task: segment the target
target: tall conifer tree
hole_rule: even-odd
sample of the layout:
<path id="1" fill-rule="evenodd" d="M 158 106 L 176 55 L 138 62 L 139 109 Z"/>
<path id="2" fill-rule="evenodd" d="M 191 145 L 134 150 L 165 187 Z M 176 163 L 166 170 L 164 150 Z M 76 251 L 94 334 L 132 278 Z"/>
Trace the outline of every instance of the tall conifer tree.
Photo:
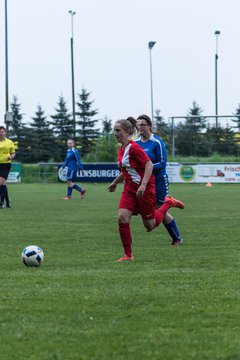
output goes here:
<path id="1" fill-rule="evenodd" d="M 81 148 L 80 152 L 83 157 L 90 153 L 94 149 L 96 145 L 96 140 L 98 139 L 100 130 L 96 127 L 98 120 L 94 118 L 98 113 L 97 109 L 93 109 L 92 106 L 94 101 L 90 101 L 89 98 L 90 94 L 87 90 L 83 88 L 81 93 L 78 94 L 79 98 L 79 102 L 77 102 L 77 107 L 78 105 L 79 110 L 76 114 L 77 120 L 77 128 L 76 132 L 78 136 L 77 135 L 77 140 L 80 144 Z"/>
<path id="2" fill-rule="evenodd" d="M 45 115 L 45 111 L 43 110 L 41 105 L 38 105 L 36 110 L 35 115 L 32 119 L 33 120 L 30 125 L 32 130 L 31 149 L 33 162 L 46 162 L 53 159 L 53 146 L 54 140 L 52 131 L 49 126 L 49 121 L 48 123 L 47 118 Z"/>
<path id="3" fill-rule="evenodd" d="M 51 120 L 52 129 L 54 137 L 54 152 L 53 156 L 55 161 L 61 161 L 64 159 L 66 151 L 66 143 L 68 139 L 74 139 L 74 132 L 73 121 L 69 112 L 67 108 L 66 103 L 63 96 L 60 96 L 58 100 L 57 106 L 55 109 L 55 114 L 51 116 L 52 122 Z"/>

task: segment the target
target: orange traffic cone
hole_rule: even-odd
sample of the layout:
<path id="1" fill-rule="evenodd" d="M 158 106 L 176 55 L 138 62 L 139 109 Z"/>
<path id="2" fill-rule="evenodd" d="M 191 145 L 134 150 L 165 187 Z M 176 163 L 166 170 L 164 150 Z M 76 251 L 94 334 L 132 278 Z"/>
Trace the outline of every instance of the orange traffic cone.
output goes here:
<path id="1" fill-rule="evenodd" d="M 207 182 L 209 183 L 206 183 L 206 187 L 212 187 L 212 183 L 211 182 Z"/>

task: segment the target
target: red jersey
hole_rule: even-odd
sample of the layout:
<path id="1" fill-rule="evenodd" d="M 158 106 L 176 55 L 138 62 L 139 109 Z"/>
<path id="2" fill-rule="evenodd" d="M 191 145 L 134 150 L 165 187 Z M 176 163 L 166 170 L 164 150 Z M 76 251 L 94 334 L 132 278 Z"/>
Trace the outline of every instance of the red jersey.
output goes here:
<path id="1" fill-rule="evenodd" d="M 124 183 L 129 185 L 133 185 L 133 187 L 137 189 L 140 185 L 144 175 L 145 167 L 146 162 L 150 160 L 150 159 L 142 148 L 135 142 L 131 140 L 126 147 L 120 147 L 118 151 L 118 165 L 121 169 L 124 179 Z M 155 186 L 155 179 L 152 174 L 147 185 L 148 186 Z M 138 186 L 136 187 L 136 183 Z"/>

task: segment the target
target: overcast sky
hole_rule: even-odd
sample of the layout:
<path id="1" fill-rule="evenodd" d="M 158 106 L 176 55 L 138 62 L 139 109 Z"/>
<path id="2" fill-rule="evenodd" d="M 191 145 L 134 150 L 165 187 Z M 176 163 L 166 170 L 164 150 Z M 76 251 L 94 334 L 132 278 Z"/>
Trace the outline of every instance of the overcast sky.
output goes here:
<path id="1" fill-rule="evenodd" d="M 136 116 L 142 113 L 151 114 L 149 41 L 157 41 L 152 51 L 153 97 L 154 109 L 159 109 L 165 118 L 176 115 L 185 115 L 194 100 L 202 107 L 205 115 L 215 115 L 215 61 L 216 43 L 215 30 L 221 31 L 218 41 L 218 114 L 232 114 L 240 102 L 240 44 L 240 23 L 239 19 L 240 9 L 240 0 L 14 0 L 8 0 L 8 39 L 9 61 L 9 101 L 15 94 L 20 102 L 27 122 L 31 119 L 39 103 L 48 115 L 53 114 L 60 94 L 64 96 L 70 111 L 72 111 L 70 38 L 71 34 L 71 17 L 68 10 L 77 11 L 73 18 L 75 85 L 75 94 L 80 93 L 83 86 L 91 93 L 90 100 L 94 100 L 94 108 L 98 109 L 98 118 L 110 117 L 113 121 L 128 116 Z M 5 109 L 5 76 L 4 9 L 4 0 L 1 0 L 0 15 L 1 30 L 0 34 L 0 112 L 0 123 L 3 124 Z"/>

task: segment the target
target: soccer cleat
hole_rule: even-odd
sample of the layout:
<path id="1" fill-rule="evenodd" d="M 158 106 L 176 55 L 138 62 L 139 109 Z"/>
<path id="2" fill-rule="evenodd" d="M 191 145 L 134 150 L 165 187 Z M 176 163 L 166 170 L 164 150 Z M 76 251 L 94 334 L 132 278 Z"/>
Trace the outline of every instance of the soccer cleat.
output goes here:
<path id="1" fill-rule="evenodd" d="M 9 199 L 9 201 L 6 205 L 7 208 L 11 208 L 11 201 Z"/>
<path id="2" fill-rule="evenodd" d="M 71 196 L 64 196 L 63 199 L 66 200 L 71 200 Z"/>
<path id="3" fill-rule="evenodd" d="M 0 209 L 3 209 L 4 207 L 4 203 L 2 202 L 0 202 Z"/>
<path id="4" fill-rule="evenodd" d="M 85 195 L 86 191 L 86 189 L 82 189 L 81 194 L 81 199 L 83 199 Z"/>
<path id="5" fill-rule="evenodd" d="M 181 201 L 174 198 L 170 196 L 166 196 L 165 199 L 165 201 L 170 201 L 172 205 L 172 207 L 176 207 L 182 209 L 186 208 L 185 207 L 185 206 Z"/>
<path id="6" fill-rule="evenodd" d="M 125 255 L 117 260 L 115 261 L 118 262 L 129 261 L 133 261 L 134 259 L 134 257 L 133 256 L 129 256 L 125 254 Z"/>
<path id="7" fill-rule="evenodd" d="M 177 239 L 179 240 L 173 240 L 171 244 L 171 246 L 179 246 L 183 244 L 183 240 L 181 239 Z"/>

